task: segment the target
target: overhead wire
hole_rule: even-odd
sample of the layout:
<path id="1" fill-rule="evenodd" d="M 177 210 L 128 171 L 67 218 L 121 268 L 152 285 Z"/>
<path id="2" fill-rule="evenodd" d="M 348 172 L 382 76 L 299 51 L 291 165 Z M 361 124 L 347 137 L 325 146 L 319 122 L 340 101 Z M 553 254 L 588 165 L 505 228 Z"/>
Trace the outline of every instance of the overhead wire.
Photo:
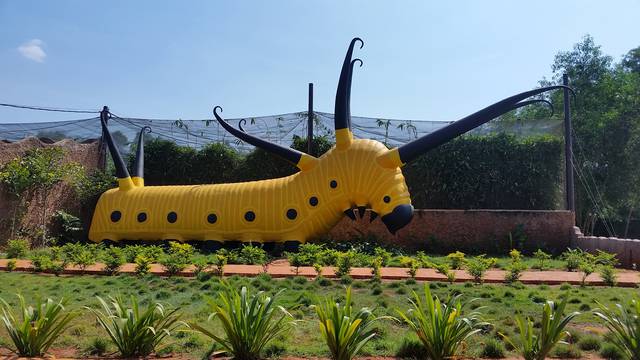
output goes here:
<path id="1" fill-rule="evenodd" d="M 42 111 L 56 112 L 71 113 L 98 113 L 101 111 L 93 110 L 86 110 L 69 108 L 47 107 L 41 106 L 23 105 L 3 103 L 0 103 L 0 106 L 13 108 L 33 110 Z"/>

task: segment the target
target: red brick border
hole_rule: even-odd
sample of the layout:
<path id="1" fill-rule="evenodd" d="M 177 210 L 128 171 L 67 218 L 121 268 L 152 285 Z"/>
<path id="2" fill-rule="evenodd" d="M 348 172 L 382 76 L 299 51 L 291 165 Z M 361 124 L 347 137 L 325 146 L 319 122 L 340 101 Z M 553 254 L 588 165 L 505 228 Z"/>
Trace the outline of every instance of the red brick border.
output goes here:
<path id="1" fill-rule="evenodd" d="M 543 284 L 554 285 L 566 283 L 577 285 L 582 283 L 582 274 L 578 272 L 554 271 L 524 271 L 519 281 L 525 284 Z M 224 269 L 224 276 L 238 275 L 243 276 L 255 276 L 265 271 L 262 266 L 254 265 L 226 265 Z M 267 272 L 274 278 L 280 278 L 296 276 L 295 268 L 290 266 L 286 261 L 277 261 L 266 267 Z M 640 282 L 640 272 L 627 270 L 619 270 L 617 275 L 618 279 L 617 286 L 626 287 L 636 287 Z M 70 266 L 65 269 L 63 274 L 70 275 L 105 275 L 102 264 L 98 263 L 89 267 L 83 271 L 76 267 Z M 381 276 L 383 280 L 401 280 L 410 278 L 407 268 L 381 268 Z M 422 281 L 447 281 L 446 277 L 432 269 L 418 269 L 415 280 Z M 505 270 L 488 270 L 484 278 L 484 283 L 504 283 Z M 351 275 L 354 279 L 370 279 L 372 276 L 370 268 L 352 268 Z M 14 271 L 27 272 L 34 272 L 30 260 L 16 260 L 16 267 Z M 465 282 L 472 281 L 473 277 L 463 270 L 454 270 L 456 277 L 455 282 Z M 593 274 L 587 277 L 586 284 L 596 286 L 606 286 L 598 274 Z M 311 267 L 300 267 L 297 275 L 312 278 L 316 277 L 316 271 Z M 168 275 L 159 264 L 151 264 L 150 273 L 160 276 Z M 135 274 L 135 264 L 128 263 L 121 268 L 120 273 Z M 328 278 L 336 278 L 334 267 L 324 267 L 322 275 Z M 189 266 L 185 271 L 180 272 L 176 276 L 190 277 L 194 276 L 193 266 Z M 7 271 L 7 259 L 0 259 L 0 271 Z"/>

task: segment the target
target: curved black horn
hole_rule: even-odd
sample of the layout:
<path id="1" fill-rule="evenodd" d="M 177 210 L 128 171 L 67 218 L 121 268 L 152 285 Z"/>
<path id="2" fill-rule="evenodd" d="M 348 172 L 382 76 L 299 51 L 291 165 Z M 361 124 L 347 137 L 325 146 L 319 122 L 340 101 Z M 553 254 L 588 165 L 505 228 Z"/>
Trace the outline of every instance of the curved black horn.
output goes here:
<path id="1" fill-rule="evenodd" d="M 406 163 L 416 158 L 422 154 L 452 139 L 473 129 L 518 107 L 518 103 L 523 100 L 528 98 L 548 91 L 562 88 L 574 92 L 572 88 L 562 85 L 557 85 L 532 90 L 511 96 L 457 121 L 420 138 L 406 144 L 397 149 L 397 153 L 402 164 Z"/>
<path id="2" fill-rule="evenodd" d="M 136 157 L 135 157 L 131 175 L 134 177 L 144 178 L 144 132 L 151 133 L 151 127 L 145 125 L 140 131 L 137 142 Z"/>
<path id="3" fill-rule="evenodd" d="M 348 48 L 343 64 L 338 84 L 335 101 L 334 120 L 334 124 L 335 130 L 349 128 L 351 115 L 350 114 L 350 98 L 351 86 L 352 64 L 352 57 L 353 49 L 357 41 L 360 42 L 360 49 L 365 45 L 362 39 L 356 37 L 352 39 Z"/>
<path id="4" fill-rule="evenodd" d="M 515 110 L 522 107 L 538 103 L 543 103 L 547 104 L 550 108 L 552 113 L 548 116 L 552 116 L 555 114 L 555 110 L 553 105 L 550 101 L 543 99 L 532 99 L 534 100 L 530 100 L 522 101 L 518 103 L 511 108 L 511 111 Z"/>
<path id="5" fill-rule="evenodd" d="M 244 127 L 243 129 L 243 124 L 246 124 L 246 119 L 240 119 L 238 125 L 239 129 L 243 132 L 245 132 Z"/>
<path id="6" fill-rule="evenodd" d="M 353 69 L 355 65 L 356 62 L 359 62 L 359 67 L 363 67 L 363 62 L 360 58 L 356 58 L 351 61 L 350 66 L 350 71 L 348 80 L 349 98 L 349 105 L 348 103 L 349 109 L 349 115 L 347 118 L 348 124 L 348 129 L 352 129 L 351 123 L 350 106 L 350 94 L 352 82 Z"/>
<path id="7" fill-rule="evenodd" d="M 109 108 L 105 105 L 100 113 L 101 126 L 104 138 L 106 140 L 109 151 L 113 160 L 116 171 L 116 177 L 120 179 L 124 179 L 130 177 L 129 173 L 123 160 L 117 148 L 107 127 L 107 121 L 109 118 Z"/>
<path id="8" fill-rule="evenodd" d="M 220 124 L 228 131 L 236 137 L 252 145 L 274 154 L 296 165 L 299 165 L 299 163 L 304 154 L 296 150 L 271 143 L 234 128 L 217 114 L 218 109 L 222 110 L 221 106 L 216 106 L 213 111 L 215 117 Z"/>

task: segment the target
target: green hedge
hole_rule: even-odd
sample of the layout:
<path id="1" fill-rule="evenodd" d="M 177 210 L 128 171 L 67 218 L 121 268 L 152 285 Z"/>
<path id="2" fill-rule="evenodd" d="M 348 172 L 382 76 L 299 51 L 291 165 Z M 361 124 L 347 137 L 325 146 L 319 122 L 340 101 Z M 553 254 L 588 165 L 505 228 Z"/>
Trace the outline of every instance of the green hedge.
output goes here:
<path id="1" fill-rule="evenodd" d="M 464 136 L 443 145 L 407 165 L 403 170 L 416 208 L 486 208 L 515 209 L 553 209 L 559 206 L 561 185 L 562 151 L 562 140 L 552 137 L 532 137 L 522 139 L 502 134 L 489 136 Z M 258 149 L 244 156 L 227 146 L 220 144 L 210 144 L 198 151 L 165 140 L 153 139 L 145 144 L 145 184 L 153 185 L 217 183 L 259 180 L 291 175 L 297 171 L 294 166 L 275 156 Z M 311 152 L 318 157 L 331 148 L 332 143 L 323 137 L 314 139 Z M 306 152 L 306 139 L 295 137 L 292 147 Z"/>
<path id="2" fill-rule="evenodd" d="M 403 170 L 415 208 L 462 209 L 555 209 L 561 205 L 562 173 L 562 140 L 556 137 L 542 136 L 520 138 L 510 135 L 501 134 L 486 136 L 468 136 L 460 137 L 433 150 L 406 166 Z"/>

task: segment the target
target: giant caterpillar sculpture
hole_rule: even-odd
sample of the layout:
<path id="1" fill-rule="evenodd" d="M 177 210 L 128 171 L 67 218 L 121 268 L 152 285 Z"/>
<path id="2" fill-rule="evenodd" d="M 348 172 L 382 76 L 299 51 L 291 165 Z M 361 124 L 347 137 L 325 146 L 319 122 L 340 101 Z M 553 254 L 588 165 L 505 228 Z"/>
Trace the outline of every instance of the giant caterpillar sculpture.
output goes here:
<path id="1" fill-rule="evenodd" d="M 550 86 L 517 94 L 496 103 L 436 131 L 390 151 L 380 142 L 368 139 L 354 139 L 350 122 L 350 92 L 354 63 L 363 61 L 351 58 L 354 47 L 358 41 L 363 46 L 362 39 L 354 38 L 349 45 L 342 67 L 335 100 L 335 147 L 318 158 L 259 139 L 233 127 L 220 117 L 218 105 L 214 109 L 214 116 L 225 129 L 243 141 L 273 153 L 295 164 L 301 171 L 288 177 L 259 181 L 225 184 L 173 186 L 144 186 L 143 173 L 143 136 L 145 129 L 140 132 L 134 168 L 130 176 L 106 126 L 108 111 L 102 111 L 101 122 L 105 139 L 115 164 L 118 188 L 109 190 L 100 197 L 95 210 L 89 234 L 91 241 L 162 240 L 236 241 L 264 243 L 282 243 L 289 248 L 328 231 L 345 215 L 355 220 L 354 208 L 362 218 L 366 208 L 371 208 L 371 221 L 379 216 L 390 232 L 395 233 L 411 221 L 413 213 L 410 196 L 401 170 L 402 166 L 435 147 L 516 108 L 544 100 L 525 100 L 530 97 L 565 86 Z"/>

